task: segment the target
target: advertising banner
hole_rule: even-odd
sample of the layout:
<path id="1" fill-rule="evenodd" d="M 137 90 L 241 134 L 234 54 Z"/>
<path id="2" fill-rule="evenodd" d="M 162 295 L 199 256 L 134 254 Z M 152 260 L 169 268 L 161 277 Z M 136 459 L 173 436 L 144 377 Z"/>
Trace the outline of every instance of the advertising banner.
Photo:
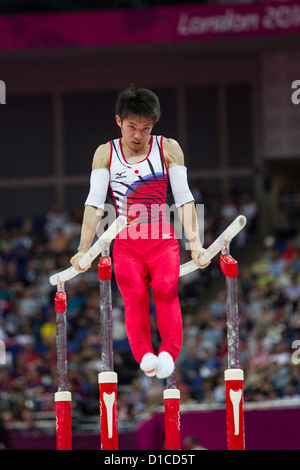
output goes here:
<path id="1" fill-rule="evenodd" d="M 283 2 L 270 2 L 242 4 L 185 5 L 165 7 L 87 11 L 57 13 L 13 14 L 0 16 L 0 50 L 15 50 L 45 48 L 88 47 L 98 47 L 118 45 L 163 43 L 206 40 L 231 37 L 257 36 L 300 33 L 300 5 L 299 1 Z"/>

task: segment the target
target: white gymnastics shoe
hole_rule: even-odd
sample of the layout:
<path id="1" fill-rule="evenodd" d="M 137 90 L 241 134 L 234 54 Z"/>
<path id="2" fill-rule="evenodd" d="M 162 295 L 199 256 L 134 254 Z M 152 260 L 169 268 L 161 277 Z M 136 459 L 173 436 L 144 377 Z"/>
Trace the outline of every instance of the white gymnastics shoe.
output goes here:
<path id="1" fill-rule="evenodd" d="M 156 374 L 159 379 L 161 379 L 166 378 L 170 376 L 174 370 L 175 367 L 173 359 L 169 353 L 164 351 L 162 351 L 158 356 L 158 361 L 157 374 Z"/>
<path id="2" fill-rule="evenodd" d="M 155 355 L 151 353 L 146 353 L 143 357 L 141 362 L 140 365 L 141 370 L 143 370 L 146 375 L 150 377 L 155 376 L 156 374 L 158 363 L 158 357 Z"/>

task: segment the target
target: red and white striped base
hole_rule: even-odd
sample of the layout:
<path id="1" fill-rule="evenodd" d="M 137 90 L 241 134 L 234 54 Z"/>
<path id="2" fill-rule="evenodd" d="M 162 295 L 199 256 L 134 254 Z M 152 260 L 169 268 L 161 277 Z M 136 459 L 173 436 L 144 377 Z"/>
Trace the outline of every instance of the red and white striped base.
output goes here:
<path id="1" fill-rule="evenodd" d="M 118 426 L 117 403 L 117 374 L 114 372 L 100 372 L 98 377 L 100 400 L 100 423 L 101 445 L 101 450 L 118 450 Z"/>
<path id="2" fill-rule="evenodd" d="M 165 442 L 166 450 L 181 450 L 180 429 L 180 391 L 177 389 L 165 389 L 164 392 L 165 414 Z"/>
<path id="3" fill-rule="evenodd" d="M 56 430 L 57 450 L 72 450 L 72 442 L 71 419 L 71 393 L 67 391 L 61 391 L 55 393 L 56 411 Z"/>
<path id="4" fill-rule="evenodd" d="M 245 450 L 244 422 L 243 390 L 243 383 L 244 375 L 242 369 L 227 369 L 225 372 L 226 394 L 227 435 L 227 446 L 228 450 Z"/>

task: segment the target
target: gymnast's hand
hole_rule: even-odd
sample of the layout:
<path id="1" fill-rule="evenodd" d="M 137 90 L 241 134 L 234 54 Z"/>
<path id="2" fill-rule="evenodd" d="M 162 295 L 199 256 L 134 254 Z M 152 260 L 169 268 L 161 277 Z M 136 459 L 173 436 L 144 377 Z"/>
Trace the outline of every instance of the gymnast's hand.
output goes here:
<path id="1" fill-rule="evenodd" d="M 201 264 L 201 255 L 207 250 L 202 247 L 197 247 L 191 251 L 191 254 L 192 258 L 197 266 L 201 269 L 203 269 L 207 267 L 211 262 L 212 261 L 209 261 L 205 264 Z"/>
<path id="2" fill-rule="evenodd" d="M 75 269 L 79 272 L 84 272 L 90 268 L 91 266 L 91 264 L 89 265 L 84 269 L 82 269 L 79 265 L 79 261 L 85 253 L 85 251 L 81 250 L 71 258 L 70 262 Z"/>

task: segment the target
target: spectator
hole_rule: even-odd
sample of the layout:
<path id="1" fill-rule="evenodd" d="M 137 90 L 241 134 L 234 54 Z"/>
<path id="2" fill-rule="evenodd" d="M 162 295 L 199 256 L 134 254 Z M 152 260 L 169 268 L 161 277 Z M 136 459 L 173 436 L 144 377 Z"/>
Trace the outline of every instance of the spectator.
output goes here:
<path id="1" fill-rule="evenodd" d="M 194 396 L 200 393 L 203 385 L 203 381 L 200 375 L 201 360 L 199 358 L 197 354 L 197 350 L 195 346 L 192 345 L 187 348 L 187 357 L 180 363 L 180 367 L 182 374 L 183 381 L 188 385 L 190 391 L 195 393 L 192 395 Z"/>
<path id="2" fill-rule="evenodd" d="M 193 435 L 187 435 L 183 440 L 183 448 L 189 451 L 198 450 L 208 450 L 202 446 L 199 441 L 198 437 Z"/>
<path id="3" fill-rule="evenodd" d="M 242 195 L 240 207 L 240 211 L 247 219 L 246 231 L 250 234 L 252 234 L 255 230 L 257 226 L 258 218 L 258 206 L 257 202 L 253 199 L 252 199 L 250 194 L 248 193 L 247 193 L 242 194 Z"/>
<path id="4" fill-rule="evenodd" d="M 213 318 L 219 318 L 225 315 L 226 313 L 226 290 L 222 289 L 218 291 L 216 298 L 209 303 L 208 307 Z"/>

